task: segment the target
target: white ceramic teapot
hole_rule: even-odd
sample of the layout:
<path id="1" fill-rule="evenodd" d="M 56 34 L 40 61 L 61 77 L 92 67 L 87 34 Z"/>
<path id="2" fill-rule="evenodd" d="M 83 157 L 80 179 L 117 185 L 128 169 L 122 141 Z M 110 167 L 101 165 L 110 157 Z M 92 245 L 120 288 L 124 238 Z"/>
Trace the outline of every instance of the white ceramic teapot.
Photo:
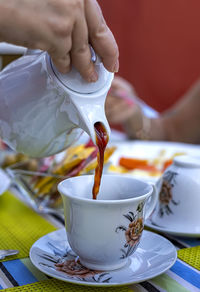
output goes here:
<path id="1" fill-rule="evenodd" d="M 21 152 L 33 157 L 43 157 L 52 155 L 61 151 L 68 147 L 79 137 L 83 130 L 89 134 L 95 144 L 96 140 L 94 125 L 97 122 L 102 122 L 109 136 L 110 130 L 105 114 L 104 107 L 105 99 L 113 78 L 113 73 L 108 72 L 100 61 L 93 52 L 92 59 L 99 77 L 97 82 L 88 84 L 74 67 L 68 74 L 62 74 L 58 72 L 52 62 L 48 53 L 38 50 L 30 51 L 28 50 L 27 54 L 8 65 L 4 70 L 0 72 L 0 137 L 12 148 L 18 152 Z"/>

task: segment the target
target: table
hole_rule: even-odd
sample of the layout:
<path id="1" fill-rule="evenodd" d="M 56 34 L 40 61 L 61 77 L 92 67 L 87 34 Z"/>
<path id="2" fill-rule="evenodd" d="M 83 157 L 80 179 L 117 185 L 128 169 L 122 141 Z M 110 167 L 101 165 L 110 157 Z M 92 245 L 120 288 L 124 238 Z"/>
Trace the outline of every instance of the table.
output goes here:
<path id="1" fill-rule="evenodd" d="M 178 252 L 179 257 L 173 267 L 165 273 L 150 280 L 141 283 L 128 286 L 104 288 L 100 287 L 91 287 L 74 285 L 54 279 L 50 278 L 36 269 L 32 264 L 28 256 L 28 251 L 33 242 L 41 236 L 59 228 L 63 227 L 63 223 L 51 216 L 44 218 L 41 217 L 18 200 L 11 194 L 7 192 L 0 199 L 0 228 L 1 239 L 0 244 L 0 249 L 7 244 L 9 249 L 9 243 L 14 248 L 21 249 L 18 258 L 14 258 L 9 260 L 0 261 L 0 290 L 5 291 L 82 291 L 120 291 L 118 292 L 129 291 L 141 292 L 150 291 L 168 291 L 173 292 L 200 291 L 200 238 L 181 238 L 165 235 L 176 247 Z"/>

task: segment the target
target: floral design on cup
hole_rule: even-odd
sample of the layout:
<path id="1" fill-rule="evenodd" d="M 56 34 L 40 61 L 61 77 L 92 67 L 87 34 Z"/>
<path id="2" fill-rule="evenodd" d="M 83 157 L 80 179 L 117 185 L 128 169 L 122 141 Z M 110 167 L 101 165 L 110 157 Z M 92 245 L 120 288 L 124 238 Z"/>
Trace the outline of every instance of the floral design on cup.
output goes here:
<path id="1" fill-rule="evenodd" d="M 172 189 L 176 182 L 176 179 L 175 179 L 178 174 L 178 173 L 170 171 L 166 171 L 168 172 L 164 173 L 162 181 L 161 189 L 159 193 L 159 199 L 160 203 L 159 208 L 159 216 L 162 217 L 166 214 L 168 215 L 173 214 L 173 213 L 170 207 L 170 203 L 174 204 L 172 205 L 177 205 L 181 202 L 176 202 L 173 198 L 173 196 Z"/>
<path id="2" fill-rule="evenodd" d="M 143 220 L 142 218 L 138 218 L 137 220 L 130 223 L 128 228 L 125 232 L 125 234 L 126 240 L 128 245 L 133 246 L 139 241 L 141 233 L 143 229 Z"/>
<path id="3" fill-rule="evenodd" d="M 136 249 L 138 245 L 144 228 L 143 209 L 144 204 L 142 201 L 138 206 L 136 212 L 138 213 L 134 214 L 133 212 L 129 211 L 128 214 L 123 215 L 124 217 L 130 221 L 128 227 L 121 225 L 116 228 L 115 232 L 124 231 L 125 233 L 125 237 L 126 241 L 122 249 L 121 250 L 122 254 L 120 258 L 123 259 L 131 255 Z"/>

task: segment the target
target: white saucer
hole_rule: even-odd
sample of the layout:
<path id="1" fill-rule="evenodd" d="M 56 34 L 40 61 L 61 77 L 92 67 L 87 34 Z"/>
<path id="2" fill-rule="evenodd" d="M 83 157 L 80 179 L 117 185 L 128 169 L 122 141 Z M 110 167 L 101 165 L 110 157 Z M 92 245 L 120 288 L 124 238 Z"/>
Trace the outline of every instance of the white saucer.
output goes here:
<path id="1" fill-rule="evenodd" d="M 184 222 L 182 226 L 168 226 L 166 227 L 155 224 L 150 218 L 145 221 L 145 226 L 150 228 L 159 232 L 173 235 L 183 237 L 192 237 L 196 238 L 200 237 L 200 227 L 191 226 L 189 229 L 184 224 Z"/>
<path id="2" fill-rule="evenodd" d="M 110 286 L 125 285 L 145 281 L 161 274 L 170 268 L 176 260 L 177 256 L 176 250 L 171 242 L 159 235 L 148 231 L 144 231 L 142 237 L 141 242 L 135 253 L 130 258 L 127 264 L 121 269 L 110 271 L 97 271 L 89 270 L 80 265 L 77 261 L 77 257 L 70 248 L 68 243 L 65 229 L 60 229 L 42 237 L 33 244 L 30 251 L 30 258 L 34 266 L 35 266 L 41 271 L 50 276 L 67 282 L 84 285 L 97 286 Z M 56 270 L 55 263 L 64 260 L 68 261 L 68 265 L 66 265 L 67 270 L 73 272 L 73 275 L 71 274 Z M 69 269 L 69 264 L 76 265 L 75 269 Z"/>

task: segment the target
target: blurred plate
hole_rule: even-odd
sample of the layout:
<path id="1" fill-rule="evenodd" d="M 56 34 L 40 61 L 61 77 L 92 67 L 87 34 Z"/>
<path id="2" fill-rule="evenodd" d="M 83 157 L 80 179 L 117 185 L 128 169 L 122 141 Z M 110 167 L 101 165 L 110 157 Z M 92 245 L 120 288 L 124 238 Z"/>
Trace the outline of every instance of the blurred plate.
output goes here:
<path id="1" fill-rule="evenodd" d="M 169 159 L 176 153 L 180 153 L 187 154 L 195 156 L 200 156 L 200 145 L 188 144 L 184 143 L 152 141 L 139 141 L 127 141 L 111 143 L 112 145 L 117 147 L 115 151 L 111 157 L 109 161 L 112 165 L 117 166 L 119 165 L 119 161 L 121 157 L 132 158 L 147 159 L 150 164 L 154 164 L 154 161 L 157 160 L 157 168 L 161 167 L 165 161 Z M 138 170 L 126 173 L 123 175 L 131 175 L 137 178 L 145 180 L 156 181 L 161 176 L 159 175 L 154 177 L 149 175 L 147 170 L 145 172 Z"/>

